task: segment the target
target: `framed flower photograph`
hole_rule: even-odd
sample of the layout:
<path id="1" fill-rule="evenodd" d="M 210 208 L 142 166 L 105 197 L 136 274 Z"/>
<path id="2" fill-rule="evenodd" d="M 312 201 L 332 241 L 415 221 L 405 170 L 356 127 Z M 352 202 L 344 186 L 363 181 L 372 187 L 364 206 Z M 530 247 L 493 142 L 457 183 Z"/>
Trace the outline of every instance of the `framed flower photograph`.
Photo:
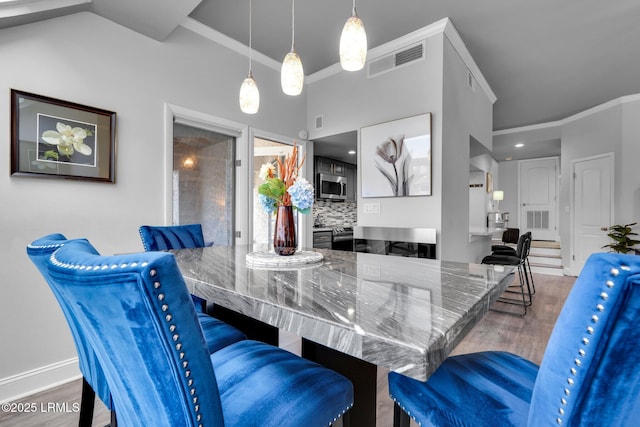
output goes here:
<path id="1" fill-rule="evenodd" d="M 431 114 L 427 113 L 398 120 L 383 123 L 361 128 L 359 147 L 360 160 L 359 165 L 361 176 L 361 189 L 363 198 L 384 197 L 431 196 Z"/>
<path id="2" fill-rule="evenodd" d="M 75 179 L 115 183 L 115 131 L 116 113 L 92 107 L 11 89 L 11 175 L 47 178 Z"/>

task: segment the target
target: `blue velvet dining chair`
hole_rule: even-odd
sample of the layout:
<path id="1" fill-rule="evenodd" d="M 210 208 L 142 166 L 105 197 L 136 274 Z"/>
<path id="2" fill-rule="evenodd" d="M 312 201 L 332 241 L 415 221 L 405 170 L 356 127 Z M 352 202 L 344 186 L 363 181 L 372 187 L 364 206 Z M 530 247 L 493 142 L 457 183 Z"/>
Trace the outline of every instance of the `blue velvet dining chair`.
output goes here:
<path id="1" fill-rule="evenodd" d="M 186 224 L 188 225 L 154 226 L 144 225 L 139 228 L 139 232 L 145 251 L 162 251 L 174 249 L 206 247 L 201 224 Z"/>
<path id="2" fill-rule="evenodd" d="M 57 289 L 51 286 L 51 282 L 46 265 L 51 255 L 58 249 L 70 241 L 62 234 L 57 233 L 48 235 L 36 240 L 27 246 L 27 253 L 29 257 L 50 286 L 62 310 L 71 331 L 77 351 L 79 368 L 83 377 L 82 391 L 80 403 L 79 426 L 92 426 L 94 404 L 96 394 L 111 413 L 111 427 L 116 427 L 117 422 L 109 388 L 103 372 L 94 352 L 82 332 L 77 326 L 74 316 L 60 295 Z M 207 343 L 208 351 L 212 353 L 228 345 L 247 338 L 244 334 L 235 328 L 203 313 L 198 313 L 198 319 Z"/>
<path id="3" fill-rule="evenodd" d="M 96 394 L 111 413 L 111 426 L 116 427 L 116 422 L 110 392 L 103 372 L 92 349 L 76 323 L 72 312 L 64 301 L 56 288 L 51 287 L 66 319 L 76 347 L 79 368 L 83 377 L 80 403 L 79 426 L 92 426 L 95 399 Z M 50 282 L 47 266 L 48 260 L 52 253 L 69 241 L 63 234 L 50 234 L 27 245 L 27 254 L 48 283 Z"/>
<path id="4" fill-rule="evenodd" d="M 143 246 L 145 251 L 164 251 L 176 249 L 206 247 L 201 224 L 187 224 L 185 225 L 159 226 L 144 225 L 139 228 L 139 232 Z M 192 298 L 198 311 L 206 312 L 206 300 L 192 294 Z"/>
<path id="5" fill-rule="evenodd" d="M 409 416 L 423 426 L 584 426 L 638 426 L 640 411 L 640 309 L 640 256 L 612 254 L 594 254 L 589 258 L 565 303 L 549 340 L 540 366 L 511 353 L 490 351 L 449 357 L 426 382 L 422 382 L 391 372 L 388 377 L 390 394 L 395 403 L 394 426 L 409 426 Z"/>
<path id="6" fill-rule="evenodd" d="M 279 348 L 255 341 L 245 340 L 230 345 L 210 355 L 190 297 L 173 254 L 160 252 L 150 252 L 113 256 L 102 256 L 85 240 L 73 240 L 58 249 L 48 259 L 47 268 L 52 288 L 68 308 L 75 325 L 87 339 L 89 346 L 93 349 L 108 382 L 120 426 L 240 426 L 244 427 L 327 426 L 346 413 L 353 404 L 353 386 L 342 375 Z"/>

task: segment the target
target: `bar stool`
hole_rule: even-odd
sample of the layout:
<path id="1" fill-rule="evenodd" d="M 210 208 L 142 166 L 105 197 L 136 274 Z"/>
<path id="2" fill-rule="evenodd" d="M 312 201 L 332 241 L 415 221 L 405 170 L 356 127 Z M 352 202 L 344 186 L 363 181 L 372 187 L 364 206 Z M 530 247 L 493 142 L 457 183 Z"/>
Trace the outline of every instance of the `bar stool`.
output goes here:
<path id="1" fill-rule="evenodd" d="M 520 298 L 511 298 L 502 296 L 497 301 L 501 303 L 522 305 L 523 309 L 521 316 L 525 316 L 527 312 L 527 307 L 532 305 L 532 293 L 527 273 L 525 269 L 525 264 L 531 240 L 530 234 L 524 233 L 518 240 L 518 244 L 515 252 L 515 256 L 511 255 L 492 254 L 483 258 L 482 263 L 485 264 L 502 265 L 517 266 L 518 272 L 519 284 L 514 286 L 520 288 L 517 292 L 509 289 L 504 293 L 517 293 Z M 492 310 L 504 312 L 510 314 L 515 314 L 507 310 L 501 310 L 492 308 Z M 526 294 L 525 291 L 525 284 L 526 286 Z"/>
<path id="2" fill-rule="evenodd" d="M 532 235 L 530 231 L 526 233 L 529 236 L 530 240 L 529 246 L 525 258 L 526 262 L 525 269 L 526 274 L 527 272 L 529 282 L 531 286 L 531 295 L 535 295 L 536 291 L 530 264 L 529 259 L 529 255 L 530 249 L 532 242 Z M 503 255 L 518 256 L 516 249 L 510 246 L 504 245 L 492 245 L 492 255 Z"/>

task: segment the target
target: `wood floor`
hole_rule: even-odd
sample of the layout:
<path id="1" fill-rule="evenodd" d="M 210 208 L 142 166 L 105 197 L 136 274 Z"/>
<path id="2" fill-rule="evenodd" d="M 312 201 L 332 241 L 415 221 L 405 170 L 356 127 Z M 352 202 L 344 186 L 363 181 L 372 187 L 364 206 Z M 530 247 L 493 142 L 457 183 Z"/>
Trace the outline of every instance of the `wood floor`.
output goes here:
<path id="1" fill-rule="evenodd" d="M 518 354 L 538 364 L 540 363 L 553 326 L 565 300 L 576 278 L 534 274 L 536 289 L 533 306 L 525 317 L 521 317 L 492 311 L 480 322 L 476 326 L 454 351 L 453 354 L 466 353 L 487 350 L 503 350 Z M 24 398 L 17 402 L 37 409 L 34 413 L 23 412 L 15 413 L 0 412 L 0 427 L 65 427 L 77 425 L 78 413 L 74 411 L 74 403 L 78 403 L 81 390 L 81 382 L 79 380 Z M 389 398 L 386 381 L 386 370 L 379 368 L 378 383 L 378 426 L 392 426 L 393 403 Z M 101 427 L 109 424 L 109 413 L 98 398 L 94 415 L 94 426 Z M 283 341 L 283 346 L 298 346 L 294 339 Z"/>

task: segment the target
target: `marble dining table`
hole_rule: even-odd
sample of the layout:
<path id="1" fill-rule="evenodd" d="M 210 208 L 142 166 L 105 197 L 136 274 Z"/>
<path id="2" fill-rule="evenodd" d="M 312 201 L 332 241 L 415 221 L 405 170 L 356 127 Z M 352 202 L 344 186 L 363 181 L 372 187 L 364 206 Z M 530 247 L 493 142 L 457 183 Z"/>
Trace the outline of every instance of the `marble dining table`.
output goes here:
<path id="1" fill-rule="evenodd" d="M 300 255 L 312 255 L 313 260 L 306 264 L 270 266 L 254 262 L 256 255 L 267 254 L 268 247 L 254 245 L 236 245 L 177 250 L 173 252 L 191 293 L 232 311 L 302 337 L 304 341 L 303 354 L 345 374 L 354 382 L 355 397 L 354 414 L 359 421 L 351 420 L 352 425 L 371 425 L 371 416 L 375 417 L 375 390 L 371 409 L 371 389 L 375 367 L 381 367 L 421 380 L 426 380 L 489 309 L 512 281 L 514 269 L 509 267 L 320 249 L 305 249 Z M 357 378 L 360 370 L 370 372 L 365 380 Z M 335 362 L 343 356 L 347 363 Z"/>

